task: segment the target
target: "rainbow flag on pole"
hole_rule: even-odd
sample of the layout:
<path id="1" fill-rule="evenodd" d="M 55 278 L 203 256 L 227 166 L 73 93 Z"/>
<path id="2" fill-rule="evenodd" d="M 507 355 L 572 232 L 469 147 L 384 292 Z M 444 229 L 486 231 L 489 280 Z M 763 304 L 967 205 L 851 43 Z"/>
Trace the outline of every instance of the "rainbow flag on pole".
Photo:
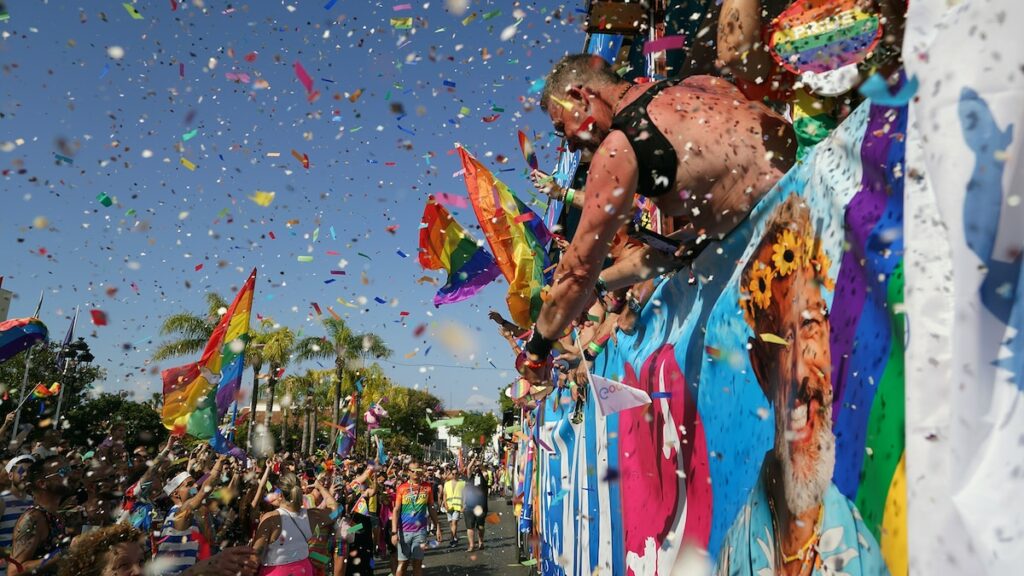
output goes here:
<path id="1" fill-rule="evenodd" d="M 530 326 L 536 318 L 543 303 L 542 292 L 550 280 L 550 262 L 546 250 L 552 236 L 541 219 L 513 194 L 509 188 L 499 180 L 461 146 L 459 152 L 463 166 L 468 194 L 481 227 L 484 232 L 499 268 L 509 283 L 507 301 L 513 321 L 520 326 Z"/>
<path id="2" fill-rule="evenodd" d="M 435 306 L 461 301 L 474 295 L 501 273 L 496 264 L 493 257 L 454 220 L 450 213 L 430 195 L 426 204 L 420 226 L 419 261 L 423 268 L 433 270 L 447 270 L 448 278 L 444 286 L 439 290 L 434 299 Z"/>
<path id="3" fill-rule="evenodd" d="M 162 371 L 164 402 L 162 417 L 165 427 L 177 434 L 186 433 L 204 439 L 211 439 L 218 433 L 217 424 L 226 412 L 240 385 L 241 375 L 244 364 L 244 353 L 250 338 L 250 320 L 256 274 L 255 268 L 215 329 L 199 361 Z"/>
<path id="4" fill-rule="evenodd" d="M 345 401 L 338 425 L 339 428 L 337 452 L 338 457 L 345 458 L 351 451 L 355 444 L 356 395 L 352 393 Z"/>

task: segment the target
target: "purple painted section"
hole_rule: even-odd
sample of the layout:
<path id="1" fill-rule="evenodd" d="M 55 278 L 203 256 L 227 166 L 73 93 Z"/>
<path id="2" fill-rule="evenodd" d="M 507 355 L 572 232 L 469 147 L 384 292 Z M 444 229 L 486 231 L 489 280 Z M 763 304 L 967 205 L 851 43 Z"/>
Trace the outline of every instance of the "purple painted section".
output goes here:
<path id="1" fill-rule="evenodd" d="M 858 322 L 866 297 L 866 287 L 878 284 L 863 278 L 865 271 L 860 261 L 865 258 L 863 247 L 867 246 L 867 239 L 886 206 L 887 198 L 884 179 L 872 174 L 877 168 L 886 166 L 886 153 L 885 138 L 892 138 L 891 134 L 873 135 L 881 131 L 886 122 L 883 114 L 877 114 L 870 117 L 861 148 L 862 174 L 860 190 L 850 201 L 845 214 L 845 226 L 848 243 L 853 249 L 844 253 L 836 283 L 837 290 L 832 303 L 830 344 L 832 361 L 833 404 L 833 423 L 838 419 L 847 382 L 846 361 L 852 351 Z"/>

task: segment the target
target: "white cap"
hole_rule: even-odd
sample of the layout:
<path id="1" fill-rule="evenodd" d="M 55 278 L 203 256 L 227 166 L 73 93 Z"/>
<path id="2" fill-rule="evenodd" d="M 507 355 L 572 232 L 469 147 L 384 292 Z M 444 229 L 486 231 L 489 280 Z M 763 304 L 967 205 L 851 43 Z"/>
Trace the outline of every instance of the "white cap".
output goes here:
<path id="1" fill-rule="evenodd" d="M 32 463 L 36 460 L 32 455 L 23 454 L 13 458 L 6 464 L 5 468 L 7 473 L 10 474 L 14 468 L 16 466 L 20 463 L 26 461 Z"/>
<path id="2" fill-rule="evenodd" d="M 190 475 L 186 470 L 178 474 L 166 482 L 164 486 L 164 493 L 169 496 L 183 484 Z"/>

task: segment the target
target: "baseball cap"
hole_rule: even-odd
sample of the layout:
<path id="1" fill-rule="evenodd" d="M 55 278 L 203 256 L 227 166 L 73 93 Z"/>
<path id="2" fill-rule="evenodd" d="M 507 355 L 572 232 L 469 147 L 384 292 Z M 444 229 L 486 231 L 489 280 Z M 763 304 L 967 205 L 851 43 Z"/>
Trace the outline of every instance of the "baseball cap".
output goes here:
<path id="1" fill-rule="evenodd" d="M 183 484 L 190 476 L 190 475 L 186 470 L 173 477 L 164 484 L 164 493 L 169 496 Z"/>
<path id="2" fill-rule="evenodd" d="M 26 462 L 30 464 L 34 462 L 35 458 L 31 455 L 23 454 L 13 458 L 6 464 L 5 469 L 9 475 L 14 468 L 14 467 L 18 465 L 19 463 Z"/>

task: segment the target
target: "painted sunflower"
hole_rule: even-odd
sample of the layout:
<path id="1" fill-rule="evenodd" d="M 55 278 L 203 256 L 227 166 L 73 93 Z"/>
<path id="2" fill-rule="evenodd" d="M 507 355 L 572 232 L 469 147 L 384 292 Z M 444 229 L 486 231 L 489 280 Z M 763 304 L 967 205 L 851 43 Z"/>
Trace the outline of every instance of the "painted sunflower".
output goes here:
<path id="1" fill-rule="evenodd" d="M 775 276 L 774 270 L 770 267 L 766 266 L 762 263 L 758 263 L 754 270 L 751 271 L 750 280 L 748 287 L 753 303 L 760 309 L 767 309 L 771 302 L 772 295 L 771 288 L 771 283 Z"/>
<path id="2" fill-rule="evenodd" d="M 815 271 L 815 276 L 826 289 L 833 292 L 835 288 L 835 281 L 828 275 L 831 267 L 831 261 L 827 254 L 823 249 L 819 248 L 817 254 L 810 262 Z"/>
<path id="3" fill-rule="evenodd" d="M 778 273 L 779 277 L 785 277 L 795 270 L 800 265 L 801 247 L 802 242 L 789 230 L 784 230 L 779 235 L 776 243 L 773 247 L 772 261 L 775 269 Z"/>

